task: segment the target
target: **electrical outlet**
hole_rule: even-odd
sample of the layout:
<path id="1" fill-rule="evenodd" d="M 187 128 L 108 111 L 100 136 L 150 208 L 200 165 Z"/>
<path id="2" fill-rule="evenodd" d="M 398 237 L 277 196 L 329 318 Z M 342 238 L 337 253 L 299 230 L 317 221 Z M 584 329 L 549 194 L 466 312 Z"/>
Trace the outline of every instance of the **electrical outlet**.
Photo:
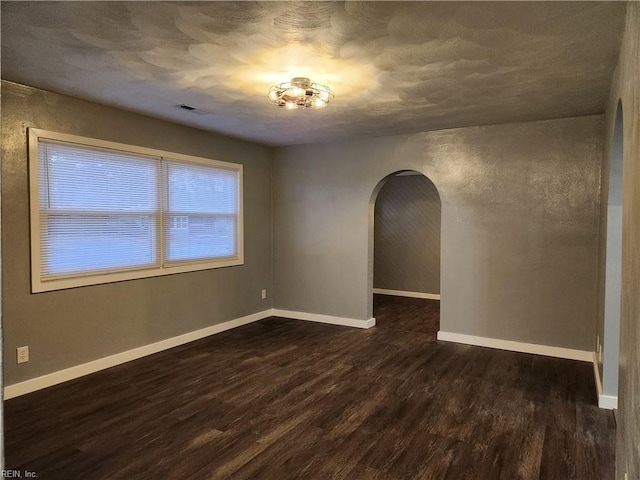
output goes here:
<path id="1" fill-rule="evenodd" d="M 266 289 L 262 289 L 261 293 L 262 299 L 266 299 L 267 297 L 267 291 Z"/>
<path id="2" fill-rule="evenodd" d="M 625 473 L 624 476 L 624 480 L 628 480 L 628 473 Z"/>
<path id="3" fill-rule="evenodd" d="M 25 363 L 29 361 L 29 348 L 28 346 L 24 346 L 22 347 L 18 347 L 17 350 L 17 362 L 18 364 L 23 363 Z"/>

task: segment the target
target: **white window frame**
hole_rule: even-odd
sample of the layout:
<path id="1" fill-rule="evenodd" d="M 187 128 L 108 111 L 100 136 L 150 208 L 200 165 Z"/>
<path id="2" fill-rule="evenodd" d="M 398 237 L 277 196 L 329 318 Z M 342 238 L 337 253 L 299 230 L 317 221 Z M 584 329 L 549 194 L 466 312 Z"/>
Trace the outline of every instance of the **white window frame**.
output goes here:
<path id="1" fill-rule="evenodd" d="M 33 293 L 37 293 L 86 286 L 175 274 L 240 265 L 244 264 L 243 170 L 243 165 L 148 148 L 32 128 L 28 128 L 28 151 L 29 173 L 31 269 L 31 285 Z M 236 255 L 223 258 L 165 263 L 161 255 L 157 265 L 126 268 L 110 271 L 90 272 L 43 279 L 41 271 L 41 261 L 39 169 L 38 143 L 40 139 L 80 146 L 107 149 L 130 154 L 139 154 L 156 158 L 161 162 L 165 160 L 222 168 L 236 172 L 238 180 L 238 209 L 236 235 Z M 164 221 L 160 220 L 159 229 L 156 233 L 160 248 L 164 248 L 165 237 L 163 230 Z M 162 196 L 158 196 L 159 212 L 163 217 L 167 212 Z M 159 183 L 158 188 L 163 188 Z"/>

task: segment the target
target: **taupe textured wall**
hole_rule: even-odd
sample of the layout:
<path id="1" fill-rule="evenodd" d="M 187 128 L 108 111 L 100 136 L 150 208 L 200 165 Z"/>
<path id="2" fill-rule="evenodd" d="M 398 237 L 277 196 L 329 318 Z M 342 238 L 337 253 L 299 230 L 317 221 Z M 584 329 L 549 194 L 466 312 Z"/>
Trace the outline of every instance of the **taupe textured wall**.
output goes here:
<path id="1" fill-rule="evenodd" d="M 270 300 L 261 300 L 261 288 L 271 289 L 272 274 L 271 251 L 271 154 L 268 148 L 69 97 L 11 83 L 2 82 L 2 259 L 5 385 L 9 385 L 45 374 L 270 308 Z M 28 126 L 244 164 L 245 265 L 233 267 L 36 294 L 30 294 L 29 226 L 26 130 Z M 30 362 L 17 366 L 15 359 L 16 346 L 30 346 Z"/>
<path id="2" fill-rule="evenodd" d="M 623 154 L 622 285 L 620 329 L 619 381 L 618 396 L 619 417 L 617 435 L 616 462 L 616 479 L 623 480 L 626 472 L 629 479 L 640 479 L 640 381 L 640 166 L 640 3 L 628 1 L 626 22 L 617 69 L 614 76 L 611 94 L 606 114 L 606 147 L 603 165 L 603 179 L 608 178 L 612 151 L 612 138 L 618 100 L 622 100 L 624 145 Z M 605 270 L 603 265 L 599 273 L 599 298 L 603 299 Z M 601 257 L 605 249 L 604 234 L 606 227 L 603 223 L 600 249 Z M 601 310 L 599 321 L 599 332 L 603 331 Z M 603 189 L 603 199 L 607 198 L 608 192 Z"/>
<path id="3" fill-rule="evenodd" d="M 374 288 L 434 294 L 440 294 L 440 218 L 441 212 L 440 199 L 436 188 L 426 176 L 419 175 L 395 175 L 388 178 L 379 192 L 375 202 L 374 237 Z"/>
<path id="4" fill-rule="evenodd" d="M 372 317 L 372 197 L 381 179 L 400 170 L 414 170 L 425 174 L 438 188 L 442 204 L 441 329 L 445 331 L 592 351 L 595 328 L 595 312 L 600 164 L 602 155 L 602 116 L 592 116 L 566 119 L 457 129 L 338 143 L 277 148 L 274 159 L 274 305 L 278 308 L 359 319 Z"/>

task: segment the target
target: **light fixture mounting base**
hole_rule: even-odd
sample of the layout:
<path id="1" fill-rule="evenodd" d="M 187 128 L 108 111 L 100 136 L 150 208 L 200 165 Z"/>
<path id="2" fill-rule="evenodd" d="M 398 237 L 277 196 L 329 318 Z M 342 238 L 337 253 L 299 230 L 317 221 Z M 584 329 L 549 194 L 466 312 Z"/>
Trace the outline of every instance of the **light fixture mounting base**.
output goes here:
<path id="1" fill-rule="evenodd" d="M 291 79 L 291 84 L 294 86 L 305 89 L 311 86 L 312 83 L 310 79 L 305 77 L 295 77 Z"/>

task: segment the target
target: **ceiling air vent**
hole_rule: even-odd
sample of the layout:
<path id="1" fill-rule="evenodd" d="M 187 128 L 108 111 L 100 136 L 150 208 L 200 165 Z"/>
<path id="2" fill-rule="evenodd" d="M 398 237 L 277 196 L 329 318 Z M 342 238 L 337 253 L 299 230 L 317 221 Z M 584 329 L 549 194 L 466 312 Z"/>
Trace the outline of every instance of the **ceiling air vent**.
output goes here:
<path id="1" fill-rule="evenodd" d="M 186 104 L 178 104 L 180 105 L 175 105 L 174 107 L 188 112 L 200 115 L 207 115 L 211 113 L 209 112 L 190 105 Z"/>

